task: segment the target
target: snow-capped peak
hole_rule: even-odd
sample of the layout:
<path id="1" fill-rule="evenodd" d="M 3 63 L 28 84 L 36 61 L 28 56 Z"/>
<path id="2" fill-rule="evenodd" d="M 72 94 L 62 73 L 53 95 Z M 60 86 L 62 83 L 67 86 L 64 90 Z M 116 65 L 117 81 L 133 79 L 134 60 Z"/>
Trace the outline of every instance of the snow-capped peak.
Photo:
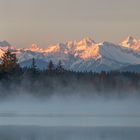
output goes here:
<path id="1" fill-rule="evenodd" d="M 24 49 L 26 50 L 34 52 L 42 52 L 44 50 L 37 45 L 38 44 L 33 43 L 31 46 L 31 47 Z"/>
<path id="2" fill-rule="evenodd" d="M 93 45 L 97 43 L 89 37 L 87 37 L 83 39 L 82 40 L 77 42 L 77 45 L 83 46 L 87 46 L 88 47 Z"/>
<path id="3" fill-rule="evenodd" d="M 121 44 L 122 46 L 130 48 L 128 47 L 130 47 L 136 43 L 138 41 L 136 39 L 131 36 L 128 36 Z"/>
<path id="4" fill-rule="evenodd" d="M 15 46 L 11 46 L 11 44 L 6 41 L 1 41 L 0 44 L 0 49 L 4 50 L 2 51 L 12 50 L 16 50 L 16 47 Z"/>
<path id="5" fill-rule="evenodd" d="M 130 36 L 128 36 L 126 40 L 129 44 L 133 44 L 131 43 L 136 42 L 136 39 L 134 37 Z"/>
<path id="6" fill-rule="evenodd" d="M 35 50 L 39 49 L 39 46 L 36 44 L 32 44 L 30 48 L 30 49 Z"/>
<path id="7" fill-rule="evenodd" d="M 84 42 L 89 43 L 96 43 L 94 40 L 89 37 L 87 37 L 83 39 Z"/>
<path id="8" fill-rule="evenodd" d="M 6 41 L 1 41 L 0 43 L 0 47 L 10 47 L 11 45 Z"/>
<path id="9" fill-rule="evenodd" d="M 129 48 L 135 51 L 140 51 L 140 40 L 138 40 L 132 37 L 133 36 L 128 36 L 130 37 L 126 37 L 128 38 L 124 40 L 120 45 L 124 47 Z"/>
<path id="10" fill-rule="evenodd" d="M 9 49 L 13 49 L 15 47 L 13 47 L 6 41 L 1 41 L 0 44 L 0 59 L 2 57 L 6 50 L 7 51 Z"/>

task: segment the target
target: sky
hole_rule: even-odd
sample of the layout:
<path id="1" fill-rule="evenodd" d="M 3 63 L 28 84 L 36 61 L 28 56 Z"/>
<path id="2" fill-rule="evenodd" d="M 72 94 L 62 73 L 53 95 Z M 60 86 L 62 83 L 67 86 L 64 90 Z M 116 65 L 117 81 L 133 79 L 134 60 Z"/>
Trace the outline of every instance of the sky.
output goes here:
<path id="1" fill-rule="evenodd" d="M 20 47 L 28 47 L 31 43 L 36 43 L 40 46 L 45 47 L 49 44 L 54 44 L 60 42 L 65 42 L 69 40 L 79 40 L 86 37 L 90 37 L 96 41 L 96 42 L 109 41 L 117 43 L 121 41 L 130 35 L 140 39 L 140 32 L 139 28 L 140 24 L 140 0 L 0 0 L 0 40 L 6 40 L 15 46 Z"/>

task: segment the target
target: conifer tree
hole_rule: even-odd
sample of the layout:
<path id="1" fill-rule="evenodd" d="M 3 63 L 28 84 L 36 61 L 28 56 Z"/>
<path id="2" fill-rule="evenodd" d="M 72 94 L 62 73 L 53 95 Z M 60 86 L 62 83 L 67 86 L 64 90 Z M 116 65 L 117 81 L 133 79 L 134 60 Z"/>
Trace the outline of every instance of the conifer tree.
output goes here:
<path id="1" fill-rule="evenodd" d="M 34 75 L 37 71 L 37 68 L 35 58 L 32 59 L 31 70 Z"/>
<path id="2" fill-rule="evenodd" d="M 51 73 L 54 71 L 54 65 L 52 61 L 50 60 L 48 64 L 48 72 Z"/>
<path id="3" fill-rule="evenodd" d="M 63 68 L 61 60 L 58 62 L 57 69 L 56 67 L 57 72 L 62 73 L 60 72 L 64 72 L 64 68 Z"/>
<path id="4" fill-rule="evenodd" d="M 1 70 L 5 72 L 10 72 L 14 70 L 18 67 L 19 67 L 18 63 L 16 62 L 18 61 L 16 57 L 16 54 L 13 53 L 8 50 L 8 51 L 5 52 L 1 59 L 2 63 L 1 61 Z"/>

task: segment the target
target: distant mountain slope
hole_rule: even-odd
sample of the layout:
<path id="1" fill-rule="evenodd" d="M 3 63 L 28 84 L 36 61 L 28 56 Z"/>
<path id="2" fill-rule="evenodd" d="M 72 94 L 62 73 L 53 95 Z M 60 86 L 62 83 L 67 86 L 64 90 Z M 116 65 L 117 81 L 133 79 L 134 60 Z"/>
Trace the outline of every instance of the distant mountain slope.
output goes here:
<path id="1" fill-rule="evenodd" d="M 140 72 L 140 64 L 138 65 L 131 65 L 121 68 L 120 71 L 125 72 L 137 72 L 135 73 Z"/>
<path id="2" fill-rule="evenodd" d="M 36 60 L 36 64 L 37 68 L 41 69 L 42 70 L 47 68 L 48 63 L 42 60 Z M 20 66 L 23 67 L 31 67 L 32 63 L 32 59 L 28 60 L 27 60 L 20 63 Z"/>

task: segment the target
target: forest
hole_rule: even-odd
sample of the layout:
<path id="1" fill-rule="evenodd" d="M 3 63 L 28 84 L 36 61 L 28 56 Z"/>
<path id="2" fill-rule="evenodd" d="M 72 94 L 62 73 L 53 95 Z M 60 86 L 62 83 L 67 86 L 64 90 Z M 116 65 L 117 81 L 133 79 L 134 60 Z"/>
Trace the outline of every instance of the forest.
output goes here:
<path id="1" fill-rule="evenodd" d="M 103 71 L 100 73 L 86 72 L 75 72 L 70 70 L 66 70 L 63 66 L 60 60 L 58 64 L 59 65 L 54 65 L 52 61 L 50 61 L 44 70 L 39 70 L 36 65 L 36 61 L 33 57 L 31 66 L 22 68 L 18 63 L 17 56 L 8 50 L 2 57 L 1 59 L 0 68 L 0 97 L 5 97 L 9 96 L 18 95 L 28 94 L 32 96 L 38 97 L 42 97 L 46 96 L 49 97 L 53 95 L 60 96 L 76 96 L 91 97 L 98 96 L 113 97 L 117 97 L 122 98 L 126 96 L 130 96 L 135 95 L 139 97 L 140 85 L 140 73 L 126 72 L 115 71 L 107 72 Z"/>

